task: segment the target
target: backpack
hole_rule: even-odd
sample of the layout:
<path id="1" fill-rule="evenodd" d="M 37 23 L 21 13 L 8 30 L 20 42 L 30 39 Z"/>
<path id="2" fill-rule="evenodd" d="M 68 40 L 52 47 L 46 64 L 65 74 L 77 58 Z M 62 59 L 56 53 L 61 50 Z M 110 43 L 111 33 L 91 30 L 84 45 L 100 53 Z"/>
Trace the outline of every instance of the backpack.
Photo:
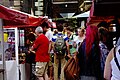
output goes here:
<path id="1" fill-rule="evenodd" d="M 59 35 L 61 36 L 57 35 L 57 38 L 55 42 L 55 47 L 54 45 L 55 48 L 54 49 L 57 55 L 64 55 L 66 50 L 66 45 L 64 40 L 63 35 Z"/>

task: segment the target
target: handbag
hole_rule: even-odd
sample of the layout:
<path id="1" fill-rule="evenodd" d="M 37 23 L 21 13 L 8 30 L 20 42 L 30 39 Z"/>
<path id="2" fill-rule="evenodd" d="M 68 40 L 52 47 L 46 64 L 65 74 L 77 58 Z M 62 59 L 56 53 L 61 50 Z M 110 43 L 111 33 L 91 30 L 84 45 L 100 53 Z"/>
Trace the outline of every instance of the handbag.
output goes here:
<path id="1" fill-rule="evenodd" d="M 78 64 L 78 58 L 77 57 L 75 58 L 70 58 L 66 64 L 64 70 L 64 72 L 66 80 L 75 80 L 79 79 L 80 68 Z"/>

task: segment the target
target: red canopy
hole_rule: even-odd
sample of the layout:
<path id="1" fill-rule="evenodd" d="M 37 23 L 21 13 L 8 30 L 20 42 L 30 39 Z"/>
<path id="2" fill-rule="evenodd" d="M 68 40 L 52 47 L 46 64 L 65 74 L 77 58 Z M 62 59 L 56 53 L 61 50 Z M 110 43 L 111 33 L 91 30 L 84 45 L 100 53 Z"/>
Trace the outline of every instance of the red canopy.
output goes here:
<path id="1" fill-rule="evenodd" d="M 0 18 L 4 20 L 3 21 L 4 27 L 26 27 L 33 26 L 37 26 L 41 24 L 45 21 L 49 24 L 50 27 L 50 21 L 49 23 L 48 19 L 41 17 L 32 16 L 32 15 L 22 12 L 8 8 L 4 6 L 0 5 Z"/>

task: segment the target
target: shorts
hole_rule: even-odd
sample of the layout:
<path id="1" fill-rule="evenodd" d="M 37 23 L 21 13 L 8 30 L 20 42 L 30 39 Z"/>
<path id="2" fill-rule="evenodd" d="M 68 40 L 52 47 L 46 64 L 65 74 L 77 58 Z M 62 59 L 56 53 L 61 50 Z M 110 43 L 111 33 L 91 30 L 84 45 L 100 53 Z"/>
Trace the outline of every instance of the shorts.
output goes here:
<path id="1" fill-rule="evenodd" d="M 48 67 L 48 62 L 36 62 L 35 71 L 35 75 L 39 77 L 43 77 L 45 73 L 46 75 Z"/>

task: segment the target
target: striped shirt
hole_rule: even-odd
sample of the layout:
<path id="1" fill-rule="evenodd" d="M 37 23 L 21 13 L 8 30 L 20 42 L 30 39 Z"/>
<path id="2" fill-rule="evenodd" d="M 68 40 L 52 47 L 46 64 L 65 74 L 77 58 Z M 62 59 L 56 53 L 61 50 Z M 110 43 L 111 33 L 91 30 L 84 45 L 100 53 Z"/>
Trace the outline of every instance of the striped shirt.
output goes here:
<path id="1" fill-rule="evenodd" d="M 63 35 L 64 41 L 66 41 L 70 39 L 66 36 L 59 32 L 58 34 L 54 34 L 52 40 L 54 43 L 56 41 L 57 37 L 58 36 L 62 36 Z"/>

